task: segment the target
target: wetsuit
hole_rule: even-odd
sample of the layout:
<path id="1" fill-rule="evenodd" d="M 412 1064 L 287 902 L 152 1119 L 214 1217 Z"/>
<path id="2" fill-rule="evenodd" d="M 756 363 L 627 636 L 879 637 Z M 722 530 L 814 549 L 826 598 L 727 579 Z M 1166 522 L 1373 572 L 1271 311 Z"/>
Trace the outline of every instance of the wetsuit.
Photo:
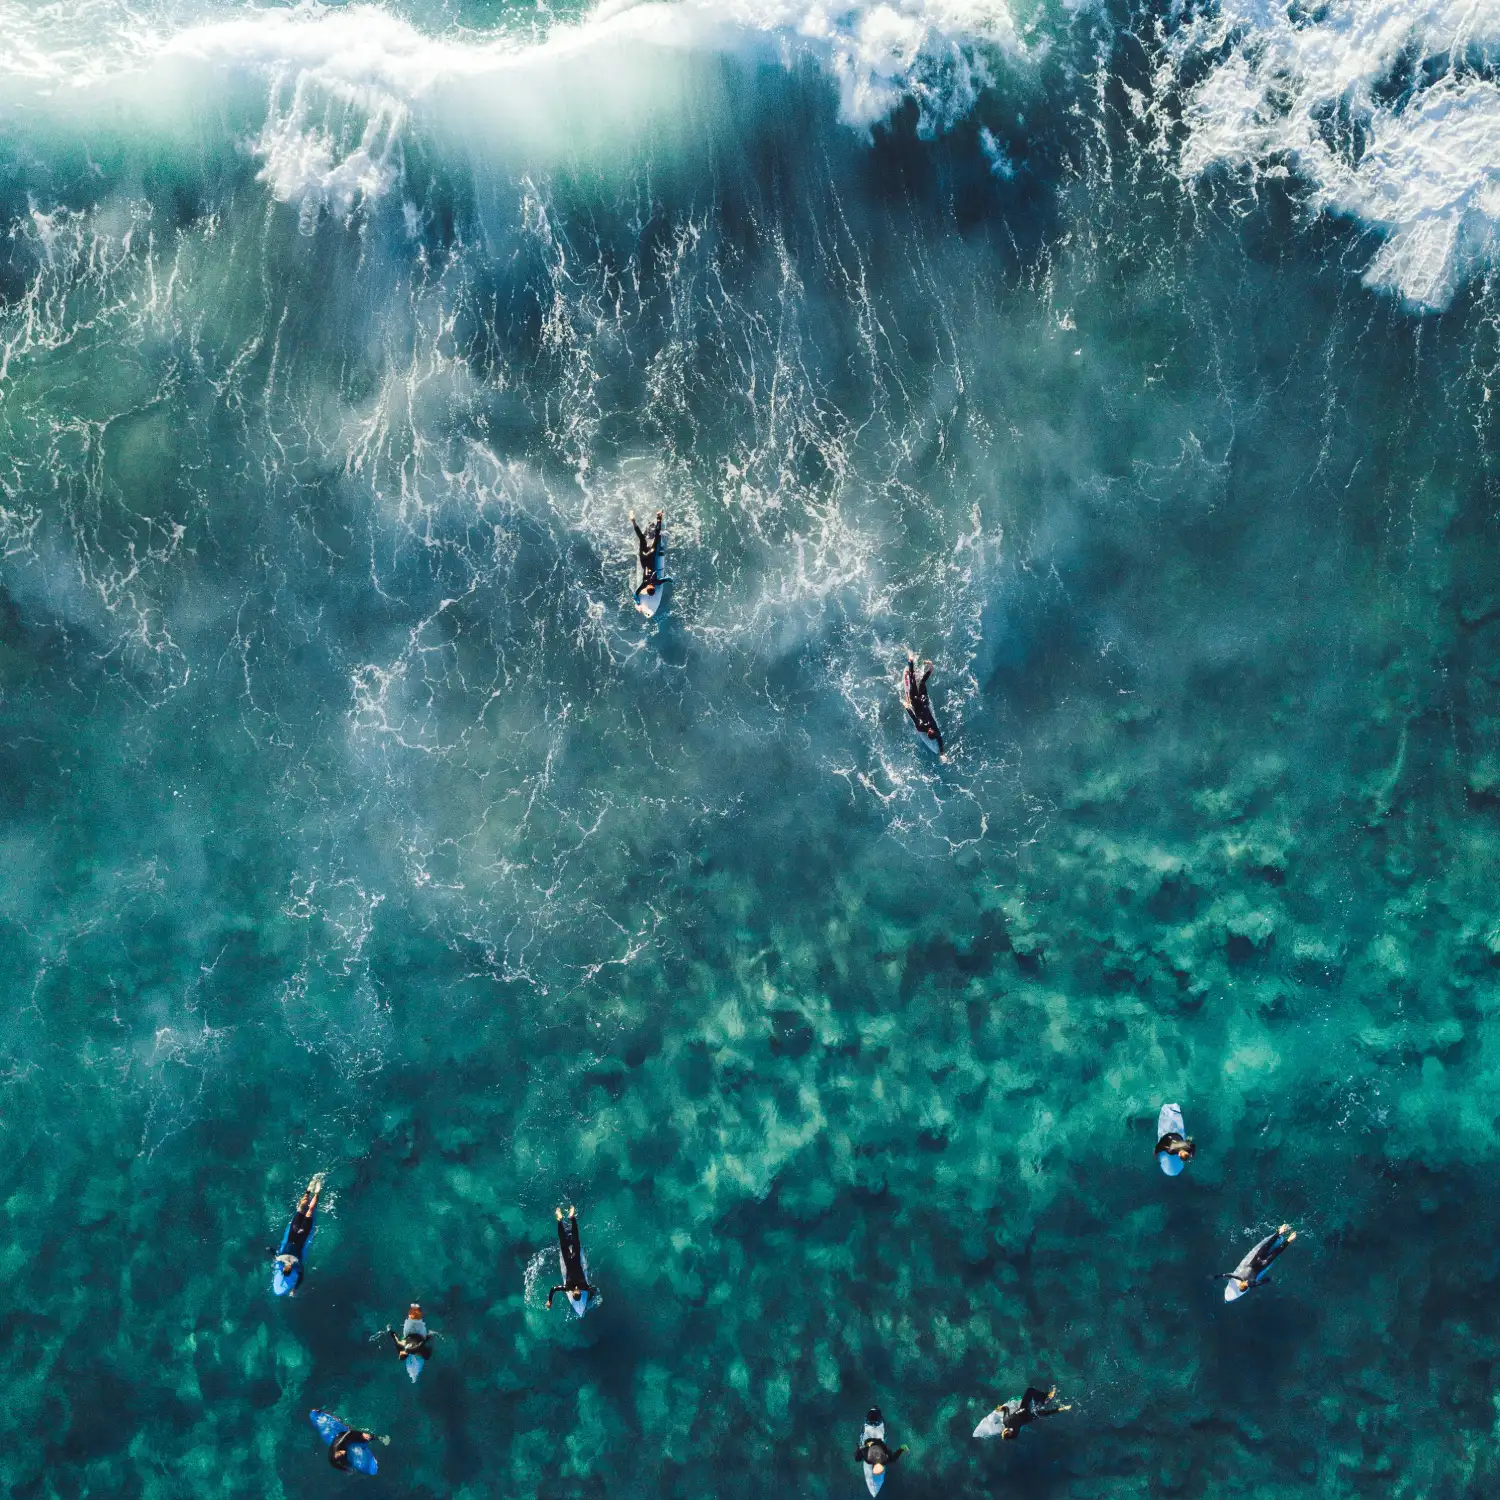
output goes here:
<path id="1" fill-rule="evenodd" d="M 368 1444 L 374 1441 L 374 1434 L 356 1429 L 347 1429 L 336 1437 L 329 1447 L 328 1456 L 331 1465 L 342 1472 L 350 1472 L 352 1467 L 347 1450 L 353 1444 Z"/>
<path id="2" fill-rule="evenodd" d="M 919 678 L 915 671 L 915 660 L 909 658 L 906 666 L 904 680 L 907 712 L 917 730 L 936 742 L 940 755 L 944 749 L 941 735 L 931 708 L 926 685 L 933 669 L 929 662 Z"/>
<path id="3" fill-rule="evenodd" d="M 882 1465 L 888 1468 L 896 1462 L 908 1450 L 905 1444 L 893 1451 L 881 1439 L 870 1439 L 855 1451 L 854 1457 L 859 1462 L 873 1465 Z"/>
<path id="4" fill-rule="evenodd" d="M 1271 1265 L 1295 1238 L 1295 1232 L 1287 1225 L 1283 1225 L 1275 1232 L 1262 1239 L 1231 1273 L 1225 1273 L 1225 1279 L 1241 1282 L 1245 1292 L 1264 1282 Z"/>
<path id="5" fill-rule="evenodd" d="M 550 1288 L 545 1306 L 550 1309 L 555 1293 L 561 1290 L 572 1295 L 583 1291 L 597 1297 L 597 1288 L 588 1283 L 582 1261 L 581 1242 L 576 1216 L 569 1216 L 558 1220 L 558 1233 L 565 1277 L 564 1283 Z"/>
<path id="6" fill-rule="evenodd" d="M 394 1329 L 387 1328 L 386 1332 L 390 1335 L 399 1352 L 398 1357 L 403 1360 L 413 1356 L 426 1360 L 432 1358 L 432 1339 L 429 1333 L 406 1336 L 397 1334 Z"/>
<path id="7" fill-rule="evenodd" d="M 632 517 L 631 523 L 638 539 L 639 561 L 643 576 L 640 585 L 634 590 L 635 598 L 639 598 L 648 585 L 661 583 L 657 573 L 663 523 L 659 514 L 648 532 L 644 531 Z"/>
<path id="8" fill-rule="evenodd" d="M 1045 1417 L 1057 1414 L 1066 1408 L 1054 1404 L 1050 1405 L 1054 1393 L 1041 1391 L 1033 1387 L 1028 1387 L 1021 1400 L 1005 1403 L 1000 1409 L 1003 1427 L 1002 1436 L 1012 1438 L 1017 1436 L 1020 1428 L 1039 1417 Z"/>
<path id="9" fill-rule="evenodd" d="M 1156 1154 L 1168 1153 L 1175 1155 L 1185 1147 L 1188 1152 L 1189 1160 L 1195 1153 L 1195 1148 L 1192 1140 L 1174 1131 L 1166 1134 L 1158 1141 L 1154 1149 Z"/>
<path id="10" fill-rule="evenodd" d="M 294 1289 L 300 1282 L 303 1270 L 303 1258 L 307 1243 L 313 1231 L 317 1202 L 323 1184 L 319 1181 L 302 1194 L 275 1258 L 277 1266 L 289 1291 Z M 293 1264 L 286 1266 L 281 1265 L 282 1257 L 293 1256 Z"/>

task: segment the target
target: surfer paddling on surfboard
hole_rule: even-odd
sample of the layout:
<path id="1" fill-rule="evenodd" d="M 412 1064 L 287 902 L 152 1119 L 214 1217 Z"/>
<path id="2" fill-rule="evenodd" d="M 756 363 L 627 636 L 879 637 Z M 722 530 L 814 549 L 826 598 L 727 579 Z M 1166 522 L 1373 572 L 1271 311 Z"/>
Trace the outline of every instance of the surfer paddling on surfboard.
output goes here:
<path id="1" fill-rule="evenodd" d="M 582 1254 L 580 1235 L 575 1208 L 571 1206 L 565 1219 L 561 1207 L 555 1210 L 557 1220 L 563 1283 L 549 1290 L 545 1305 L 550 1311 L 556 1291 L 564 1291 L 574 1312 L 582 1318 L 591 1298 L 598 1299 L 598 1289 L 588 1282 Z"/>
<path id="2" fill-rule="evenodd" d="M 998 1406 L 979 1423 L 973 1435 L 980 1438 L 999 1437 L 1012 1440 L 1017 1438 L 1021 1428 L 1039 1417 L 1047 1417 L 1071 1410 L 1071 1406 L 1055 1404 L 1056 1386 L 1045 1392 L 1029 1386 L 1021 1398 Z"/>
<path id="3" fill-rule="evenodd" d="M 916 658 L 909 650 L 903 677 L 902 697 L 905 710 L 914 728 L 926 746 L 941 758 L 945 758 L 944 743 L 929 701 L 927 683 L 934 667 L 930 660 L 922 663 L 922 670 L 918 675 Z"/>
<path id="4" fill-rule="evenodd" d="M 867 1485 L 872 1495 L 878 1493 L 887 1469 L 896 1463 L 908 1449 L 906 1445 L 892 1451 L 885 1442 L 885 1431 L 883 1417 L 878 1407 L 872 1407 L 867 1415 L 861 1437 L 861 1444 L 855 1451 L 854 1458 L 864 1466 Z"/>
<path id="5" fill-rule="evenodd" d="M 285 1232 L 279 1249 L 275 1256 L 273 1274 L 273 1289 L 276 1295 L 293 1295 L 302 1278 L 304 1268 L 303 1258 L 307 1244 L 315 1230 L 315 1214 L 325 1175 L 320 1173 L 312 1178 L 300 1199 Z"/>
<path id="6" fill-rule="evenodd" d="M 637 522 L 635 513 L 631 510 L 629 518 L 637 539 L 641 580 L 634 591 L 634 599 L 638 607 L 644 607 L 657 596 L 664 581 L 660 576 L 659 567 L 662 542 L 663 513 L 659 510 L 649 532 L 643 531 Z"/>
<path id="7" fill-rule="evenodd" d="M 1296 1231 L 1284 1223 L 1278 1230 L 1260 1240 L 1245 1256 L 1233 1272 L 1223 1274 L 1227 1283 L 1224 1293 L 1224 1301 L 1229 1302 L 1236 1300 L 1267 1280 L 1270 1266 L 1296 1237 Z"/>

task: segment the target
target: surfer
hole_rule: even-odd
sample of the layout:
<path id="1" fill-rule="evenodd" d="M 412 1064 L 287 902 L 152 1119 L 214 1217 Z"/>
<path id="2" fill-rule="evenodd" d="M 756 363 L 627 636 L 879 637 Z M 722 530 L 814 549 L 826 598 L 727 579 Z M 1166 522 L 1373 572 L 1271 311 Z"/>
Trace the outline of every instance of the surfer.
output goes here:
<path id="1" fill-rule="evenodd" d="M 293 1295 L 304 1274 L 303 1255 L 314 1228 L 315 1214 L 325 1175 L 319 1172 L 310 1181 L 299 1201 L 274 1260 L 273 1287 L 277 1295 Z"/>
<path id="2" fill-rule="evenodd" d="M 1267 1280 L 1271 1263 L 1296 1239 L 1296 1231 L 1284 1223 L 1273 1233 L 1264 1237 L 1248 1252 L 1233 1272 L 1222 1274 L 1226 1281 L 1225 1300 L 1231 1302 Z"/>
<path id="3" fill-rule="evenodd" d="M 1021 1428 L 1037 1418 L 1052 1416 L 1071 1409 L 1071 1405 L 1055 1404 L 1056 1386 L 1045 1392 L 1029 1386 L 1019 1400 L 1004 1403 L 997 1407 L 991 1418 L 998 1416 L 999 1424 L 993 1424 L 991 1419 L 986 1419 L 992 1426 L 992 1430 L 982 1435 L 994 1436 L 993 1426 L 997 1425 L 1001 1439 L 1016 1439 Z"/>
<path id="4" fill-rule="evenodd" d="M 649 532 L 643 531 L 636 521 L 635 513 L 631 510 L 629 518 L 637 538 L 642 581 L 633 592 L 638 603 L 642 594 L 653 597 L 659 584 L 658 569 L 663 523 L 663 512 L 659 511 Z"/>
<path id="5" fill-rule="evenodd" d="M 546 1308 L 550 1311 L 556 1291 L 563 1290 L 576 1307 L 579 1297 L 598 1297 L 598 1289 L 588 1282 L 583 1263 L 580 1235 L 575 1208 L 570 1205 L 566 1219 L 560 1207 L 555 1209 L 564 1279 L 563 1283 L 550 1289 L 546 1301 Z"/>
<path id="6" fill-rule="evenodd" d="M 354 1445 L 361 1444 L 367 1446 L 371 1443 L 377 1441 L 388 1444 L 388 1438 L 378 1438 L 373 1433 L 344 1426 L 344 1430 L 337 1434 L 329 1445 L 328 1458 L 331 1465 L 342 1472 L 351 1472 L 354 1468 L 354 1463 L 348 1450 Z"/>
<path id="7" fill-rule="evenodd" d="M 1177 1131 L 1171 1130 L 1162 1135 L 1154 1149 L 1156 1156 L 1171 1155 L 1185 1163 L 1189 1161 L 1195 1156 L 1196 1148 L 1194 1142 Z"/>
<path id="8" fill-rule="evenodd" d="M 892 1451 L 881 1437 L 870 1437 L 863 1440 L 860 1447 L 855 1450 L 854 1457 L 860 1463 L 869 1464 L 876 1475 L 882 1474 L 886 1468 L 897 1462 L 908 1449 L 906 1444 Z M 883 1418 L 878 1407 L 871 1409 L 866 1418 L 866 1428 L 880 1428 L 883 1432 Z"/>
<path id="9" fill-rule="evenodd" d="M 917 659 L 909 650 L 903 680 L 903 701 L 905 709 L 915 728 L 925 738 L 941 757 L 944 753 L 943 740 L 929 701 L 927 683 L 934 666 L 930 660 L 923 662 L 920 677 L 917 672 Z"/>
<path id="10" fill-rule="evenodd" d="M 399 1360 L 403 1363 L 412 1358 L 422 1361 L 432 1358 L 432 1343 L 433 1335 L 427 1328 L 423 1319 L 420 1305 L 414 1302 L 410 1306 L 400 1335 L 388 1325 L 385 1331 L 396 1345 Z"/>

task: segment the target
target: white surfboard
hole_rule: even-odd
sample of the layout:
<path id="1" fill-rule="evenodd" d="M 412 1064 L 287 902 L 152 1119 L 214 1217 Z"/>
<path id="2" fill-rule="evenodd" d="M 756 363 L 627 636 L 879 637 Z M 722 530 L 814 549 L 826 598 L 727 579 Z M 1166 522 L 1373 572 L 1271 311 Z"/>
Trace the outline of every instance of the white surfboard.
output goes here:
<path id="1" fill-rule="evenodd" d="M 979 1423 L 973 1431 L 973 1437 L 983 1439 L 998 1437 L 1005 1429 L 1004 1411 L 1003 1406 L 996 1408 L 987 1414 Z"/>
<path id="2" fill-rule="evenodd" d="M 402 1338 L 420 1337 L 425 1338 L 428 1332 L 424 1320 L 409 1317 L 403 1322 Z M 425 1358 L 417 1355 L 409 1355 L 403 1363 L 410 1380 L 415 1384 L 425 1364 Z"/>
<path id="3" fill-rule="evenodd" d="M 873 1496 L 879 1493 L 885 1478 L 885 1472 L 876 1473 L 873 1466 L 867 1462 L 862 1465 L 869 1494 Z M 863 1427 L 861 1437 L 861 1446 L 873 1439 L 884 1442 L 885 1432 L 884 1423 L 872 1424 L 866 1422 Z"/>
<path id="4" fill-rule="evenodd" d="M 922 731 L 918 726 L 912 712 L 911 696 L 908 689 L 906 670 L 903 669 L 900 691 L 901 700 L 908 727 L 925 750 L 936 758 L 945 760 L 945 754 L 937 742 Z"/>
<path id="5" fill-rule="evenodd" d="M 565 1290 L 565 1294 L 570 1307 L 577 1317 L 583 1318 L 590 1304 L 590 1294 L 586 1291 L 574 1292 Z M 559 1261 L 563 1283 L 567 1281 L 567 1265 L 559 1248 Z M 582 1251 L 580 1243 L 580 1259 L 583 1266 L 585 1280 L 588 1276 L 587 1257 Z"/>
<path id="6" fill-rule="evenodd" d="M 1226 1303 L 1235 1301 L 1246 1295 L 1248 1290 L 1262 1283 L 1269 1276 L 1270 1266 L 1266 1267 L 1250 1282 L 1250 1286 L 1242 1289 L 1239 1280 L 1249 1280 L 1252 1265 L 1257 1254 L 1263 1247 L 1276 1238 L 1279 1231 L 1264 1237 L 1249 1250 L 1234 1269 L 1232 1274 L 1237 1280 L 1226 1280 L 1224 1298 Z"/>
<path id="7" fill-rule="evenodd" d="M 638 593 L 632 594 L 635 607 L 642 616 L 649 619 L 656 615 L 665 596 L 667 542 L 663 531 L 657 553 L 656 567 L 657 585 L 653 594 Z M 637 548 L 633 588 L 639 589 L 645 581 L 645 575 L 640 563 L 639 552 Z"/>
<path id="8" fill-rule="evenodd" d="M 1171 1132 L 1185 1136 L 1185 1126 L 1183 1117 L 1179 1104 L 1170 1103 L 1163 1106 L 1159 1114 L 1157 1131 L 1158 1141 Z M 1182 1172 L 1186 1164 L 1180 1157 L 1167 1152 L 1161 1152 L 1156 1155 L 1161 1168 L 1166 1175 L 1174 1177 Z"/>

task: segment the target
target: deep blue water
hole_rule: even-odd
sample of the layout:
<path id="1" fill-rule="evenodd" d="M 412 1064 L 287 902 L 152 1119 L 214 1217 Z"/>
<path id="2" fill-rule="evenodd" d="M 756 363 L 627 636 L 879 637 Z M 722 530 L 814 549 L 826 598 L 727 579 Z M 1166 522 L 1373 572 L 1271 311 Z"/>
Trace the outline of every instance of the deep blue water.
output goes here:
<path id="1" fill-rule="evenodd" d="M 1460 1497 L 1493 1487 L 1500 904 L 1500 570 L 1495 502 L 1497 319 L 1481 197 L 1388 206 L 1434 182 L 1425 134 L 1487 121 L 1490 41 L 1451 56 L 1413 21 L 1414 82 L 1369 39 L 1370 4 L 1252 24 L 1229 9 L 683 6 L 614 14 L 503 5 L 252 11 L 193 2 L 153 9 L 0 7 L 14 50 L 0 67 L 0 1081 L 12 1373 L 0 1415 L 9 1493 L 23 1498 L 316 1495 L 360 1483 L 411 1496 L 860 1496 L 859 1420 L 878 1401 L 905 1456 L 885 1495 Z M 576 1202 L 602 1304 L 581 1323 L 541 1306 L 556 1267 L 553 1207 Z M 268 1249 L 312 1172 L 330 1183 L 302 1294 L 272 1298 Z M 656 622 L 630 609 L 630 511 L 666 511 L 674 584 Z M 376 1481 L 334 1475 L 306 1422 L 315 1405 L 391 1436 Z M 949 761 L 929 759 L 904 727 L 896 687 L 907 646 L 930 659 Z M 1053 1381 L 1074 1410 L 1001 1445 L 968 1435 L 994 1403 Z M 1227 1308 L 1215 1277 L 1283 1220 L 1300 1230 L 1267 1290 Z M 444 1339 L 416 1387 L 373 1335 L 417 1298 Z M 1156 1113 L 1180 1099 L 1200 1154 L 1175 1182 L 1153 1164 Z M 1365 80 L 1328 105 L 1311 39 L 1364 61 Z M 1250 121 L 1214 93 L 1281 68 Z M 1482 136 L 1431 137 L 1483 184 Z"/>

